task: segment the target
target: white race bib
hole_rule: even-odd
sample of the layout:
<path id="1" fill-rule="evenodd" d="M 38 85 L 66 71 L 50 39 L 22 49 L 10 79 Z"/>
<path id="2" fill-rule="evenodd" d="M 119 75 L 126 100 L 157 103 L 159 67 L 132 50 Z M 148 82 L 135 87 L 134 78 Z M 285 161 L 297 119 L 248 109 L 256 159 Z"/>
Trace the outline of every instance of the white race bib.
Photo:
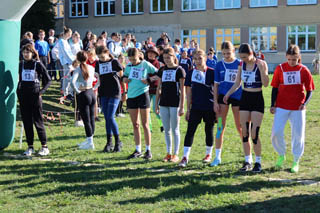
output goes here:
<path id="1" fill-rule="evenodd" d="M 144 68 L 142 68 L 132 67 L 130 72 L 129 79 L 142 80 L 142 76 Z"/>
<path id="2" fill-rule="evenodd" d="M 181 59 L 180 63 L 183 64 L 187 64 L 187 59 Z"/>
<path id="3" fill-rule="evenodd" d="M 110 62 L 105 63 L 99 64 L 99 71 L 100 75 L 102 75 L 107 74 L 112 72 L 112 63 Z"/>
<path id="4" fill-rule="evenodd" d="M 176 70 L 164 70 L 162 76 L 162 82 L 176 82 Z"/>
<path id="5" fill-rule="evenodd" d="M 289 72 L 283 72 L 284 85 L 290 85 L 301 84 L 301 78 L 300 71 L 291 71 Z"/>
<path id="6" fill-rule="evenodd" d="M 205 84 L 206 73 L 198 70 L 194 70 L 192 74 L 192 76 L 191 81 L 194 82 L 198 83 L 206 85 Z"/>
<path id="7" fill-rule="evenodd" d="M 23 69 L 22 72 L 22 81 L 34 82 L 35 80 L 35 70 L 27 70 Z"/>
<path id="8" fill-rule="evenodd" d="M 236 69 L 226 69 L 225 74 L 225 76 L 224 81 L 227 82 L 233 83 L 235 82 L 238 70 Z"/>
<path id="9" fill-rule="evenodd" d="M 257 82 L 255 80 L 255 73 L 257 72 L 253 71 L 242 71 L 241 79 L 246 83 L 253 83 Z"/>

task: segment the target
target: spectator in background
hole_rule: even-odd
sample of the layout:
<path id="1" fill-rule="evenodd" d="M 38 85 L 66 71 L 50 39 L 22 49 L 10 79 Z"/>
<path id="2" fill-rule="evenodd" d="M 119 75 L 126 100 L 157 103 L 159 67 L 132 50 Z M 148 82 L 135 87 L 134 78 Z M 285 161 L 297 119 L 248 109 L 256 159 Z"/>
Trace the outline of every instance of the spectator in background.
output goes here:
<path id="1" fill-rule="evenodd" d="M 85 37 L 82 41 L 84 50 L 88 50 L 89 48 L 89 43 L 92 33 L 91 31 L 87 31 L 85 35 Z"/>
<path id="2" fill-rule="evenodd" d="M 257 55 L 257 59 L 265 60 L 265 56 L 264 55 L 261 51 L 262 50 L 259 50 Z"/>
<path id="3" fill-rule="evenodd" d="M 174 46 L 177 46 L 180 52 L 181 47 L 182 49 L 181 43 L 181 39 L 175 39 L 174 44 Z"/>
<path id="4" fill-rule="evenodd" d="M 181 54 L 183 51 L 188 52 L 189 47 L 188 42 L 186 39 L 183 43 L 183 46 L 180 50 Z"/>
<path id="5" fill-rule="evenodd" d="M 41 61 L 43 65 L 47 68 L 48 64 L 50 64 L 50 57 L 49 52 L 50 50 L 48 42 L 44 40 L 45 36 L 45 31 L 40 29 L 38 34 L 39 40 L 37 40 L 35 44 L 35 48 L 38 52 L 40 61 Z"/>
<path id="6" fill-rule="evenodd" d="M 20 44 L 20 48 L 21 48 L 25 45 L 29 43 L 30 43 L 34 44 L 33 35 L 29 30 L 28 32 L 27 32 L 24 34 Z"/>
<path id="7" fill-rule="evenodd" d="M 51 59 L 49 64 L 48 65 L 48 71 L 51 78 L 52 79 L 56 80 L 57 82 L 56 64 L 55 66 L 56 62 L 56 58 L 55 60 L 52 56 L 52 49 L 54 48 L 55 44 L 54 39 L 55 41 L 55 38 L 51 36 L 48 39 L 48 41 L 50 52 L 49 51 L 50 59 Z"/>
<path id="8" fill-rule="evenodd" d="M 54 38 L 54 41 L 52 42 L 56 43 L 58 40 L 59 39 L 55 37 L 55 30 L 53 29 L 49 29 L 48 33 L 48 37 L 47 41 L 49 44 L 49 38 L 52 37 Z"/>
<path id="9" fill-rule="evenodd" d="M 166 36 L 168 38 L 168 42 L 170 42 L 170 39 L 167 33 L 165 32 L 163 32 L 158 40 L 157 39 L 156 45 L 157 47 L 160 46 L 164 45 L 164 40 Z"/>
<path id="10" fill-rule="evenodd" d="M 153 47 L 155 47 L 155 43 L 153 41 L 152 43 L 152 38 L 150 35 L 147 39 L 147 44 L 148 48 Z"/>
<path id="11" fill-rule="evenodd" d="M 107 42 L 106 44 L 106 40 L 104 36 L 100 35 L 97 40 L 96 46 L 98 47 L 99 46 L 106 46 Z"/>
<path id="12" fill-rule="evenodd" d="M 75 31 L 72 36 L 72 38 L 73 39 L 69 40 L 69 42 L 73 55 L 76 56 L 78 52 L 82 50 L 82 47 L 80 41 L 80 34 L 76 31 Z"/>
<path id="13" fill-rule="evenodd" d="M 111 39 L 107 40 L 107 47 L 112 55 L 117 58 L 120 54 L 122 49 L 119 42 L 119 36 L 121 36 L 117 33 L 112 33 L 111 35 Z"/>

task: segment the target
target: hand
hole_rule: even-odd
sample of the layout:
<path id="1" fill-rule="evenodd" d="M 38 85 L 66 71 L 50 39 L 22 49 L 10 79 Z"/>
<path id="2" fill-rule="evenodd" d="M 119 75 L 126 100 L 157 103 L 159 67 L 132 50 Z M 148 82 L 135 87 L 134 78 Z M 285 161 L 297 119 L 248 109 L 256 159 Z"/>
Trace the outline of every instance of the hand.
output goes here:
<path id="1" fill-rule="evenodd" d="M 144 84 L 148 84 L 148 83 L 147 79 L 141 79 L 141 80 Z"/>
<path id="2" fill-rule="evenodd" d="M 228 103 L 229 96 L 227 95 L 225 95 L 223 99 L 223 101 L 225 104 L 229 104 Z"/>
<path id="3" fill-rule="evenodd" d="M 273 114 L 275 114 L 276 110 L 276 107 L 271 107 L 270 109 L 270 113 Z"/>
<path id="4" fill-rule="evenodd" d="M 127 99 L 127 94 L 125 93 L 123 93 L 121 99 L 122 102 L 125 102 Z"/>
<path id="5" fill-rule="evenodd" d="M 189 121 L 190 113 L 189 109 L 186 113 L 185 118 L 186 121 Z"/>
<path id="6" fill-rule="evenodd" d="M 155 106 L 155 113 L 158 114 L 160 113 L 160 108 L 158 104 Z"/>
<path id="7" fill-rule="evenodd" d="M 184 115 L 184 109 L 185 108 L 181 107 L 179 109 L 178 115 L 180 116 Z"/>
<path id="8" fill-rule="evenodd" d="M 156 81 L 160 78 L 159 77 L 155 75 L 156 76 L 151 76 L 150 79 L 151 82 Z"/>
<path id="9" fill-rule="evenodd" d="M 305 110 L 306 108 L 307 107 L 303 104 L 299 106 L 299 110 Z"/>
<path id="10" fill-rule="evenodd" d="M 221 113 L 220 112 L 220 107 L 218 103 L 214 102 L 214 112 L 217 114 Z"/>

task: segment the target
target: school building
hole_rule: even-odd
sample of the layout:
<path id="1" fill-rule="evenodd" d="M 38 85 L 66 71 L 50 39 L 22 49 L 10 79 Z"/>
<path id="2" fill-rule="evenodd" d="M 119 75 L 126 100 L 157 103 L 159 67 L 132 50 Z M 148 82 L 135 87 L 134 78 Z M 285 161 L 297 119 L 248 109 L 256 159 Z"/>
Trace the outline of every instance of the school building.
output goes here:
<path id="1" fill-rule="evenodd" d="M 104 30 L 110 34 L 117 31 L 122 34 L 131 33 L 135 35 L 138 41 L 146 40 L 147 36 L 152 36 L 154 43 L 159 37 L 162 32 L 167 32 L 172 42 L 176 38 L 183 40 L 195 40 L 199 43 L 201 48 L 206 50 L 212 46 L 219 52 L 221 43 L 225 40 L 231 40 L 237 48 L 240 43 L 250 43 L 256 51 L 261 50 L 265 56 L 266 60 L 270 65 L 270 69 L 285 60 L 285 52 L 289 44 L 298 44 L 303 52 L 302 61 L 310 67 L 312 62 L 318 54 L 320 35 L 320 5 L 318 0 L 63 0 L 51 0 L 56 3 L 57 25 L 57 30 L 61 32 L 63 24 L 79 32 L 83 38 L 87 29 L 98 35 Z"/>

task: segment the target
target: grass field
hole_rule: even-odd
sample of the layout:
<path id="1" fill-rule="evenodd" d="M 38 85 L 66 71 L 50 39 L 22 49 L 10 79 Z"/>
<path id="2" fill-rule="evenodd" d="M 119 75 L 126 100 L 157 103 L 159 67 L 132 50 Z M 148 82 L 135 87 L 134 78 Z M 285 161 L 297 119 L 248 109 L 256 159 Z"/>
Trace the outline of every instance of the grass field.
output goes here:
<path id="1" fill-rule="evenodd" d="M 292 158 L 290 142 L 290 125 L 286 126 L 287 158 L 284 169 L 280 171 L 274 171 L 273 166 L 277 157 L 270 140 L 273 118 L 267 106 L 261 130 L 263 173 L 255 175 L 248 173 L 244 174 L 237 172 L 243 161 L 242 143 L 235 129 L 232 115 L 229 113 L 222 158 L 222 165 L 216 168 L 207 167 L 201 160 L 205 154 L 204 127 L 203 123 L 198 129 L 190 157 L 190 161 L 186 169 L 179 169 L 176 164 L 161 162 L 166 153 L 164 135 L 160 131 L 154 115 L 152 115 L 153 124 L 152 147 L 153 159 L 149 162 L 139 159 L 129 161 L 125 158 L 135 150 L 131 124 L 128 114 L 125 118 L 117 118 L 124 146 L 122 153 L 101 153 L 106 141 L 103 115 L 99 115 L 102 120 L 96 124 L 95 140 L 96 150 L 92 151 L 77 150 L 76 144 L 86 139 L 83 127 L 74 127 L 73 120 L 73 114 L 61 115 L 62 129 L 58 120 L 46 122 L 49 148 L 51 152 L 49 156 L 42 158 L 38 157 L 24 158 L 19 155 L 28 147 L 24 141 L 23 148 L 19 150 L 20 121 L 17 122 L 16 136 L 13 144 L 0 153 L 0 212 L 208 212 L 320 212 L 320 158 L 318 133 L 320 132 L 320 92 L 315 91 L 307 109 L 306 141 L 305 152 L 300 164 L 300 172 L 296 174 L 289 173 L 292 162 Z M 44 110 L 72 112 L 72 107 L 58 105 L 58 84 L 54 83 L 44 97 Z M 181 119 L 181 137 L 180 158 L 183 153 L 183 139 L 185 135 L 187 126 L 185 120 Z M 270 105 L 271 86 L 264 89 L 264 94 L 266 106 Z M 319 76 L 313 76 L 318 90 L 320 83 Z M 35 147 L 37 151 L 41 147 L 36 135 Z"/>

